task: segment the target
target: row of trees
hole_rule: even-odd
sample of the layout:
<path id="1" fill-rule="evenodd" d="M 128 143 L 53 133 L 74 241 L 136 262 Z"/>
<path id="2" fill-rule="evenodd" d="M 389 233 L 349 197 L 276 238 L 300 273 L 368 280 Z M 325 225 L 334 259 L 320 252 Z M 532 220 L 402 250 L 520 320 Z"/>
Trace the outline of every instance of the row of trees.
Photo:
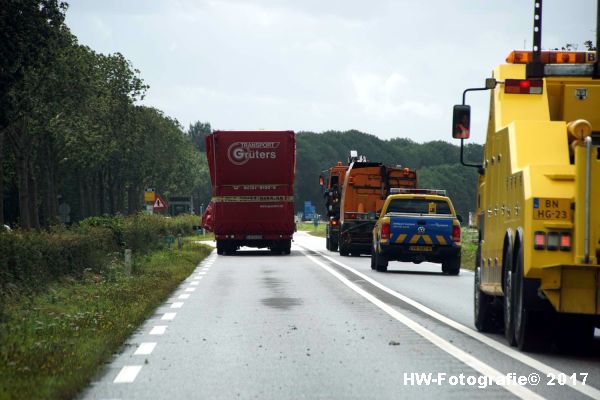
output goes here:
<path id="1" fill-rule="evenodd" d="M 311 200 L 316 207 L 319 214 L 325 215 L 323 195 L 318 184 L 318 174 L 323 174 L 338 161 L 346 162 L 350 150 L 357 150 L 359 155 L 365 155 L 369 161 L 382 162 L 388 165 L 399 165 L 417 169 L 418 185 L 422 188 L 446 189 L 460 215 L 466 219 L 469 211 L 475 211 L 477 173 L 476 169 L 461 166 L 459 162 L 460 147 L 443 141 L 434 141 L 420 144 L 408 139 L 399 139 L 383 140 L 373 135 L 357 131 L 329 131 L 323 133 L 301 132 L 297 134 L 296 208 L 300 211 L 304 200 Z M 465 148 L 465 160 L 475 163 L 481 160 L 482 146 L 477 144 L 467 144 Z"/>
<path id="2" fill-rule="evenodd" d="M 23 228 L 37 228 L 51 224 L 57 217 L 60 203 L 70 203 L 72 217 L 78 219 L 94 215 L 138 212 L 143 206 L 144 187 L 154 187 L 165 195 L 174 194 L 191 195 L 193 189 L 207 185 L 206 163 L 178 122 L 156 109 L 138 105 L 148 88 L 140 77 L 140 72 L 121 54 L 102 55 L 78 43 L 64 22 L 67 5 L 56 0 L 5 0 L 0 11 L 0 31 L 6 40 L 0 41 L 0 193 L 4 194 L 0 206 L 0 223 L 17 222 Z"/>

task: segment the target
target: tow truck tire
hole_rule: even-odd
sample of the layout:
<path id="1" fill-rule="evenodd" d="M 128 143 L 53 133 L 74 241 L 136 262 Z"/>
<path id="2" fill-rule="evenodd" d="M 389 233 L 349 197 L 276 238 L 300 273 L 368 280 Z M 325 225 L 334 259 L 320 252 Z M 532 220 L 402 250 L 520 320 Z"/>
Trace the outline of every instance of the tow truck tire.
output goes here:
<path id="1" fill-rule="evenodd" d="M 460 255 L 459 255 L 442 262 L 442 272 L 446 274 L 455 276 L 459 274 L 460 271 L 461 259 Z"/>
<path id="2" fill-rule="evenodd" d="M 514 307 L 514 282 L 513 280 L 514 276 L 511 266 L 512 262 L 510 260 L 506 260 L 509 264 L 505 264 L 505 269 L 503 272 L 503 289 L 504 287 L 503 306 L 504 335 L 509 345 L 514 347 L 516 344 L 515 338 L 514 315 L 513 309 Z"/>
<path id="3" fill-rule="evenodd" d="M 386 256 L 377 252 L 375 252 L 375 267 L 378 272 L 386 272 L 387 270 L 388 264 L 388 260 Z"/>
<path id="4" fill-rule="evenodd" d="M 327 250 L 331 250 L 331 243 L 330 238 L 327 237 L 326 240 L 326 248 Z"/>
<path id="5" fill-rule="evenodd" d="M 524 303 L 525 293 L 525 285 L 523 273 L 524 269 L 523 262 L 523 251 L 521 246 L 516 262 L 515 271 L 512 277 L 513 305 L 512 309 L 514 325 L 514 337 L 517 347 L 522 351 L 528 351 L 535 350 L 541 343 L 541 337 L 537 333 L 540 324 L 539 317 L 541 313 L 527 309 Z"/>
<path id="6" fill-rule="evenodd" d="M 488 333 L 497 331 L 496 311 L 497 311 L 493 304 L 493 297 L 482 292 L 480 288 L 481 276 L 481 267 L 477 265 L 475 269 L 474 286 L 474 324 L 478 331 Z"/>

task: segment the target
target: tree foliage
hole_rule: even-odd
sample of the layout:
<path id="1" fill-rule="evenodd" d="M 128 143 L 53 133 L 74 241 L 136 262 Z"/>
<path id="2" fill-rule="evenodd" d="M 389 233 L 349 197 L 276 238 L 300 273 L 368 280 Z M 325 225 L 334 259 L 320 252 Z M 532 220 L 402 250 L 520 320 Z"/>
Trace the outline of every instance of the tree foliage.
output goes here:
<path id="1" fill-rule="evenodd" d="M 353 130 L 345 132 L 330 131 L 319 134 L 311 132 L 301 132 L 297 134 L 296 200 L 296 209 L 300 212 L 304 201 L 311 200 L 321 215 L 325 214 L 324 203 L 318 177 L 339 161 L 346 163 L 350 150 L 357 150 L 359 155 L 365 155 L 369 161 L 382 162 L 387 165 L 398 165 L 417 169 L 418 185 L 422 188 L 446 189 L 459 213 L 467 218 L 469 212 L 475 209 L 477 173 L 475 169 L 461 166 L 459 162 L 460 150 L 458 146 L 442 141 L 436 141 L 420 144 L 409 139 L 399 138 L 383 140 L 375 136 Z M 481 159 L 482 146 L 468 143 L 465 147 L 465 159 L 474 163 Z"/>
<path id="2" fill-rule="evenodd" d="M 191 195 L 195 185 L 202 185 L 203 170 L 202 157 L 178 122 L 155 109 L 138 105 L 148 88 L 139 73 L 121 53 L 103 55 L 79 44 L 64 23 L 66 5 L 55 0 L 6 0 L 0 10 L 0 36 L 9 39 L 0 41 L 0 192 L 3 196 L 0 206 L 0 222 L 18 223 L 23 228 L 46 226 L 57 220 L 60 203 L 70 204 L 71 218 L 78 219 L 101 214 L 134 213 L 143 208 L 143 192 L 145 187 L 154 187 L 163 195 Z"/>

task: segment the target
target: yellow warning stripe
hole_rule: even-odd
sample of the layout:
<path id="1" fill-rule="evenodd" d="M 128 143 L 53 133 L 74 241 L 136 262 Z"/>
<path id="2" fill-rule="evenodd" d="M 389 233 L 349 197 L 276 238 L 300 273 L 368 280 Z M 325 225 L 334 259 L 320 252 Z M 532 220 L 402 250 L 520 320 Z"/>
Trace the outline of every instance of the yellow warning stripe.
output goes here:
<path id="1" fill-rule="evenodd" d="M 436 235 L 436 238 L 440 245 L 447 245 L 447 243 L 445 239 L 442 235 Z"/>
<path id="2" fill-rule="evenodd" d="M 395 243 L 400 244 L 402 244 L 406 238 L 407 236 L 407 234 L 399 234 L 397 239 L 396 239 Z"/>
<path id="3" fill-rule="evenodd" d="M 433 244 L 433 243 L 430 236 L 428 235 L 415 234 L 411 239 L 410 238 L 409 244 L 418 244 L 418 241 L 422 238 L 425 243 L 425 244 L 429 245 Z"/>
<path id="4" fill-rule="evenodd" d="M 240 203 L 253 202 L 294 202 L 294 196 L 220 196 L 218 197 L 213 197 L 212 201 L 216 203 L 223 202 L 236 202 Z"/>

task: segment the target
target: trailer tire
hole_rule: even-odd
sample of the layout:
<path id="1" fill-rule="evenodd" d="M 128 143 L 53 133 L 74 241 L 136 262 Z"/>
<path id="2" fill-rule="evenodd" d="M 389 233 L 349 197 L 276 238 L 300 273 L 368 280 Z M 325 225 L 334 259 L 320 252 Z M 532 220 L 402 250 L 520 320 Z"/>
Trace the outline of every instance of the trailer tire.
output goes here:
<path id="1" fill-rule="evenodd" d="M 474 324 L 478 331 L 489 333 L 498 331 L 498 311 L 493 303 L 493 296 L 483 293 L 480 288 L 481 276 L 481 267 L 477 265 L 475 269 L 474 286 Z"/>
<path id="2" fill-rule="evenodd" d="M 282 254 L 287 255 L 289 255 L 291 252 L 291 239 L 289 239 L 281 241 L 281 244 Z"/>
<path id="3" fill-rule="evenodd" d="M 224 253 L 224 244 L 222 240 L 218 240 L 216 241 L 217 247 L 217 254 L 219 255 L 223 255 Z"/>

